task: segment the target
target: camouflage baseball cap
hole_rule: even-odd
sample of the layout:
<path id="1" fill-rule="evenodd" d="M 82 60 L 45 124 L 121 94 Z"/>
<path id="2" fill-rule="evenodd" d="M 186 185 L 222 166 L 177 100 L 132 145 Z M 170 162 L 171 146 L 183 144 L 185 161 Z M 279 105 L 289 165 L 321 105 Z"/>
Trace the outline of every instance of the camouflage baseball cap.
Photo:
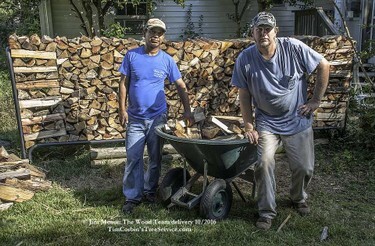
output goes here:
<path id="1" fill-rule="evenodd" d="M 152 18 L 148 20 L 146 24 L 146 29 L 150 29 L 156 27 L 158 27 L 164 30 L 165 33 L 166 29 L 166 26 L 164 22 L 157 18 Z"/>
<path id="2" fill-rule="evenodd" d="M 272 27 L 276 27 L 276 20 L 273 14 L 272 14 L 268 12 L 260 12 L 253 18 L 251 23 L 251 27 L 256 27 L 262 25 L 264 25 Z"/>

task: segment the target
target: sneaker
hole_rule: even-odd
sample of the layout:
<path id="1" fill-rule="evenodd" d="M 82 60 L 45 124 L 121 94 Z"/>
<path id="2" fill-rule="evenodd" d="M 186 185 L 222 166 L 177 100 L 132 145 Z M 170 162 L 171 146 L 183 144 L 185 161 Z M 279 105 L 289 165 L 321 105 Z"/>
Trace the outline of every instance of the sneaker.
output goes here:
<path id="1" fill-rule="evenodd" d="M 155 194 L 146 193 L 143 198 L 144 202 L 150 204 L 155 204 L 156 202 L 156 198 Z"/>
<path id="2" fill-rule="evenodd" d="M 259 217 L 256 223 L 256 227 L 260 229 L 265 230 L 265 231 L 270 229 L 272 224 L 272 220 L 269 218 L 263 217 Z"/>
<path id="3" fill-rule="evenodd" d="M 139 204 L 129 201 L 127 201 L 124 205 L 122 209 L 123 213 L 128 214 L 132 213 L 134 208 Z"/>
<path id="4" fill-rule="evenodd" d="M 309 214 L 310 213 L 310 209 L 306 202 L 301 202 L 303 203 L 293 203 L 293 206 L 296 210 L 301 216 L 305 216 Z"/>

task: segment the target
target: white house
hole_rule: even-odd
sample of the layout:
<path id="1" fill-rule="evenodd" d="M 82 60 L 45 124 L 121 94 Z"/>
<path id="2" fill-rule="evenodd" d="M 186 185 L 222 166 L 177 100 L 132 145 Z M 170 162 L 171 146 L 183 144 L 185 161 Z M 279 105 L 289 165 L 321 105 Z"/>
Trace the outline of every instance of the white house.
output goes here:
<path id="1" fill-rule="evenodd" d="M 157 3 L 153 16 L 161 19 L 167 23 L 167 39 L 172 40 L 178 40 L 182 39 L 183 33 L 189 30 L 208 38 L 221 39 L 234 38 L 238 37 L 236 33 L 237 29 L 236 23 L 227 17 L 234 13 L 234 6 L 231 0 L 186 0 L 184 9 L 171 0 L 165 0 Z M 84 33 L 80 21 L 72 10 L 69 0 L 41 0 L 40 13 L 42 33 L 52 37 L 57 36 L 65 36 L 70 38 L 79 36 Z M 374 40 L 375 36 L 375 28 L 373 27 L 375 19 L 375 0 L 336 0 L 335 2 L 349 28 L 351 35 L 357 42 L 359 51 L 366 40 Z M 111 9 L 111 14 L 106 16 L 106 24 L 118 22 L 125 26 L 134 28 L 128 35 L 137 38 L 141 38 L 141 32 L 137 31 L 148 18 L 143 7 L 141 6 L 134 8 L 130 6 L 127 11 Z M 295 34 L 295 11 L 301 9 L 300 6 L 291 6 L 280 0 L 273 0 L 280 3 L 274 5 L 270 11 L 275 15 L 280 29 L 279 36 L 291 36 Z M 320 0 L 314 0 L 314 7 L 320 7 L 334 19 L 334 24 L 337 29 L 343 31 L 343 21 L 340 16 L 332 1 Z M 241 26 L 245 27 L 253 16 L 258 12 L 257 0 L 252 0 L 250 7 L 246 12 L 241 22 Z M 193 24 L 195 29 L 188 29 L 188 24 Z M 189 12 L 191 17 L 190 21 L 188 20 Z M 362 27 L 367 25 L 367 29 Z"/>

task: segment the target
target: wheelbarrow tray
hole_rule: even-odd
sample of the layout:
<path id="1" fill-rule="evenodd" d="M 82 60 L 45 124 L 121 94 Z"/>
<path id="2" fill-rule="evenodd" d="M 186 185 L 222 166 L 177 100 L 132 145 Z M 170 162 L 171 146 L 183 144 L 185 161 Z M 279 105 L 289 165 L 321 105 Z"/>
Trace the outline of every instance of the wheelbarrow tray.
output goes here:
<path id="1" fill-rule="evenodd" d="M 163 126 L 156 127 L 156 134 L 170 143 L 175 148 L 178 153 L 184 157 L 189 165 L 198 173 L 204 175 L 204 163 L 207 162 L 207 175 L 217 178 L 228 180 L 236 177 L 248 169 L 252 165 L 256 163 L 257 159 L 257 148 L 254 144 L 250 144 L 247 139 L 235 140 L 215 140 L 193 139 L 188 139 L 182 138 L 163 132 Z"/>

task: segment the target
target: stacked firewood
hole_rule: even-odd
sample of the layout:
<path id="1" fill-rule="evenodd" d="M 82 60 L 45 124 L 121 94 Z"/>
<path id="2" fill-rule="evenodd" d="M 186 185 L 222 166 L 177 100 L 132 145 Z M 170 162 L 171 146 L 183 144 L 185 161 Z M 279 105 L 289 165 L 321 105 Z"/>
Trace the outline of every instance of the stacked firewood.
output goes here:
<path id="1" fill-rule="evenodd" d="M 202 107 L 212 114 L 217 115 L 238 115 L 240 110 L 236 101 L 237 97 L 237 89 L 230 85 L 233 67 L 236 58 L 242 50 L 253 43 L 251 40 L 245 39 L 231 40 L 221 41 L 205 39 L 198 39 L 182 42 L 169 42 L 165 44 L 165 51 L 172 56 L 177 63 L 189 90 L 190 101 L 193 108 Z M 177 91 L 171 86 L 167 88 L 166 92 L 170 109 L 169 113 L 171 117 L 175 117 L 182 113 L 183 108 L 178 97 Z"/>
<path id="2" fill-rule="evenodd" d="M 28 159 L 21 159 L 13 154 L 8 154 L 4 147 L 0 146 L 0 211 L 8 208 L 15 202 L 22 202 L 28 200 L 32 198 L 35 192 L 41 191 L 45 191 L 51 188 L 51 182 L 46 180 L 45 177 L 46 177 L 45 173 L 34 166 L 30 164 Z"/>
<path id="3" fill-rule="evenodd" d="M 321 38 L 314 36 L 301 36 L 297 38 L 304 42 L 315 50 L 322 54 L 331 63 L 329 84 L 327 90 L 320 106 L 315 112 L 314 125 L 315 128 L 343 128 L 345 125 L 345 121 L 349 98 L 350 83 L 352 79 L 353 71 L 353 64 L 354 50 L 349 39 L 347 39 L 341 36 L 326 36 Z M 316 74 L 314 74 L 308 78 L 309 84 L 309 98 L 312 95 L 316 79 Z"/>
<path id="4" fill-rule="evenodd" d="M 120 77 L 118 70 L 127 51 L 143 44 L 139 40 L 98 37 L 90 38 L 83 36 L 78 38 L 68 39 L 64 37 L 51 38 L 34 35 L 29 37 L 12 35 L 8 38 L 12 59 L 25 143 L 27 149 L 39 142 L 53 142 L 123 138 L 125 132 L 118 120 L 118 88 Z M 177 42 L 167 41 L 162 45 L 162 49 L 172 56 L 181 71 L 188 88 L 190 102 L 193 108 L 204 107 L 210 115 L 240 116 L 237 89 L 230 85 L 231 75 L 236 58 L 241 51 L 254 43 L 250 39 L 238 39 L 221 41 L 206 39 L 197 39 Z M 345 113 L 348 96 L 347 90 L 351 76 L 353 50 L 345 39 L 340 36 L 322 37 L 298 37 L 324 55 L 332 64 L 330 85 L 326 98 L 317 112 L 314 124 L 320 127 L 341 126 L 343 121 L 342 117 Z M 166 94 L 169 107 L 169 117 L 173 119 L 180 118 L 183 108 L 174 85 L 166 81 Z M 314 85 L 315 75 L 309 78 L 311 92 Z"/>

